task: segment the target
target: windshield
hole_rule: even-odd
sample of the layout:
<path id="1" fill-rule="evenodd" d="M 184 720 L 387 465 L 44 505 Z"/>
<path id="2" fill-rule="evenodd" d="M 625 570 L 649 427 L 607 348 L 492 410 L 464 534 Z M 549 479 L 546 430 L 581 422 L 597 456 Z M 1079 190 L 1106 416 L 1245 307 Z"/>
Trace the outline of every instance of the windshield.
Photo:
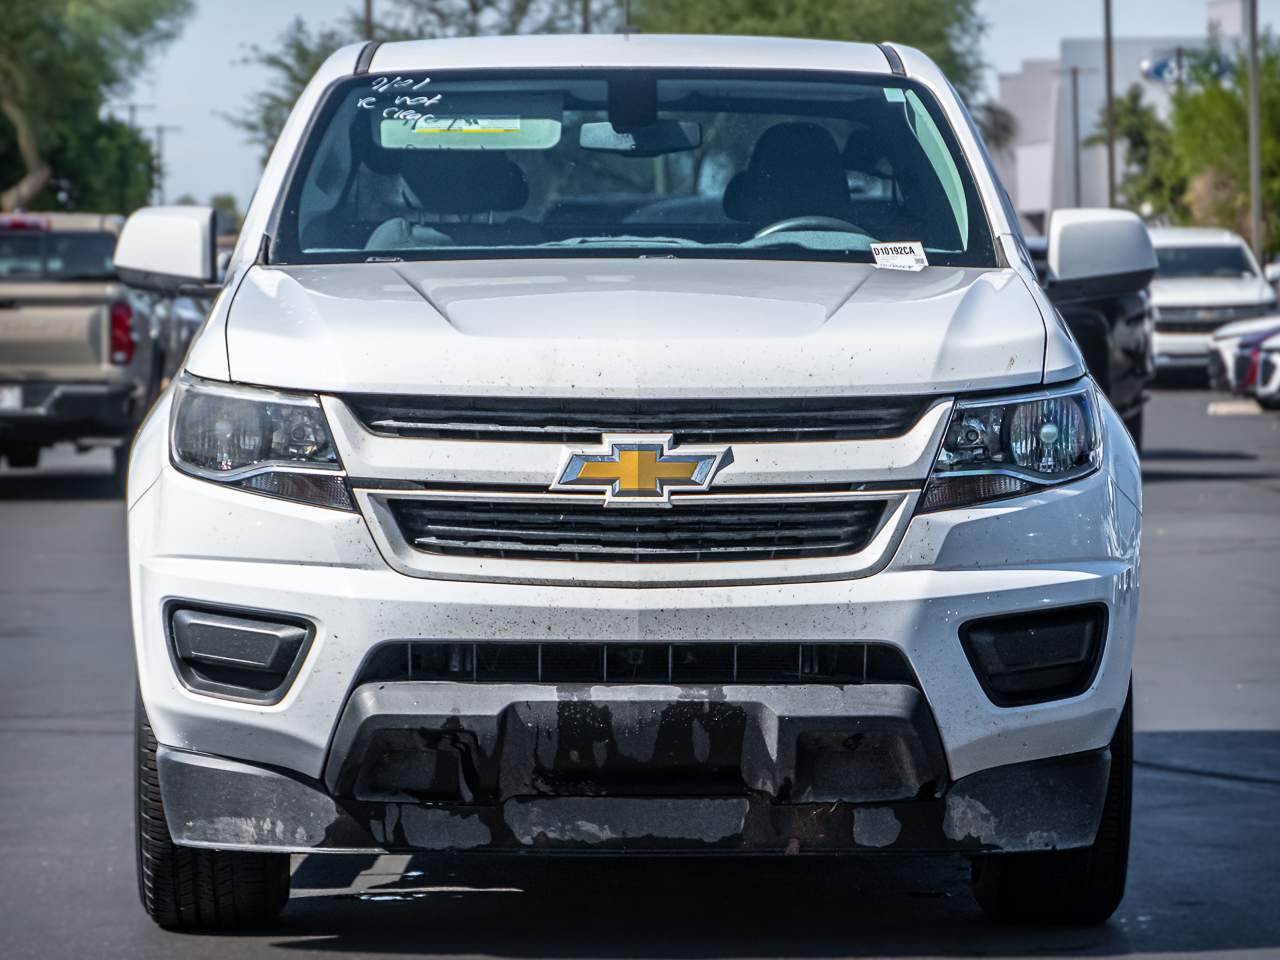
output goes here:
<path id="1" fill-rule="evenodd" d="M 112 280 L 115 276 L 112 260 L 116 241 L 114 234 L 98 232 L 0 232 L 0 281 L 33 281 Z"/>
<path id="2" fill-rule="evenodd" d="M 1158 269 L 1157 276 L 1165 278 L 1202 278 L 1206 277 L 1229 278 L 1253 277 L 1257 275 L 1243 245 L 1207 245 L 1203 246 L 1181 246 L 1157 248 Z"/>
<path id="3" fill-rule="evenodd" d="M 363 76 L 337 85 L 317 117 L 278 215 L 270 256 L 274 262 L 350 262 L 470 257 L 587 256 L 695 256 L 872 261 L 872 242 L 921 243 L 930 264 L 995 266 L 991 234 L 963 156 L 933 98 L 907 81 L 786 74 L 770 79 L 739 73 L 581 70 L 563 73 Z"/>

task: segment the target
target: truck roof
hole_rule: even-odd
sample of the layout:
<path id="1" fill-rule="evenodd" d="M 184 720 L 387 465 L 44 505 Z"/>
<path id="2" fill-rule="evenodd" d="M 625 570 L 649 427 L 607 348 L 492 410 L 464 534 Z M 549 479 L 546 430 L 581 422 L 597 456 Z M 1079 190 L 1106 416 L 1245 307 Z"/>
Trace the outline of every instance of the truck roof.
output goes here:
<path id="1" fill-rule="evenodd" d="M 1244 246 L 1245 242 L 1239 234 L 1225 229 L 1201 227 L 1163 227 L 1150 229 L 1150 233 L 1153 245 L 1160 247 L 1219 245 Z"/>
<path id="2" fill-rule="evenodd" d="M 876 44 L 788 38 L 759 37 L 619 34 L 558 35 L 489 36 L 388 42 L 377 46 L 368 69 L 374 73 L 466 68 L 643 67 L 683 67 L 835 70 L 888 75 L 894 70 L 884 50 Z"/>

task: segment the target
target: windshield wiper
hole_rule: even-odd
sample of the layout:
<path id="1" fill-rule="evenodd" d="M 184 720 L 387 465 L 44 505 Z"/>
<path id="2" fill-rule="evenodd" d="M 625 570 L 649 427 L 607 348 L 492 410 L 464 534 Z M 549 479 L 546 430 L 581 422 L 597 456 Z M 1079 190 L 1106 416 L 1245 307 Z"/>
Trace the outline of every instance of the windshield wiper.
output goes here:
<path id="1" fill-rule="evenodd" d="M 699 242 L 685 238 L 671 237 L 636 237 L 632 236 L 610 237 L 597 237 L 577 237 L 545 242 L 537 245 L 543 247 L 580 246 L 605 246 L 625 248 L 652 246 L 660 247 L 669 246 L 703 246 Z"/>

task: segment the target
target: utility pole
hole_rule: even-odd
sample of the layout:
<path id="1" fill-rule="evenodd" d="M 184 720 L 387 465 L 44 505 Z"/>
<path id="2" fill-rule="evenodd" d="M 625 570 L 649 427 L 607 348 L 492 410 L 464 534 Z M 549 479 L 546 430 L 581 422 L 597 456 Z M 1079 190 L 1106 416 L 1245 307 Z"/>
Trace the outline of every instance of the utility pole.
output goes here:
<path id="1" fill-rule="evenodd" d="M 1072 119 L 1073 153 L 1073 170 L 1074 206 L 1079 208 L 1082 204 L 1081 143 L 1080 132 L 1079 99 L 1079 78 L 1080 68 L 1074 65 L 1070 68 L 1071 86 Z"/>
<path id="2" fill-rule="evenodd" d="M 1115 127 L 1113 42 L 1112 23 L 1112 0 L 1104 0 L 1104 43 L 1107 163 L 1107 207 L 1114 207 L 1116 198 Z"/>
<path id="3" fill-rule="evenodd" d="M 587 34 L 591 33 L 591 19 L 590 0 L 581 0 L 581 34 Z"/>
<path id="4" fill-rule="evenodd" d="M 140 110 L 150 110 L 155 109 L 155 104 L 143 103 L 132 101 L 128 101 L 118 104 L 126 109 L 127 117 L 127 125 L 133 130 L 138 131 L 137 115 Z"/>
<path id="5" fill-rule="evenodd" d="M 1256 258 L 1261 262 L 1263 254 L 1263 227 L 1261 185 L 1261 131 L 1258 50 L 1258 0 L 1244 0 L 1248 19 L 1248 98 L 1249 138 L 1249 178 L 1251 246 Z"/>
<path id="6" fill-rule="evenodd" d="M 164 161 L 164 140 L 166 131 L 178 131 L 182 129 L 179 125 L 157 125 L 152 128 L 154 135 L 156 170 L 156 180 L 155 185 L 157 204 L 164 205 L 166 201 L 165 194 L 165 185 L 166 169 Z"/>
<path id="7" fill-rule="evenodd" d="M 1070 93 L 1071 133 L 1072 155 L 1071 163 L 1072 181 L 1072 205 L 1079 208 L 1083 203 L 1083 188 L 1082 143 L 1080 109 L 1080 94 L 1079 89 L 1080 75 L 1084 73 L 1098 73 L 1097 68 L 1073 66 L 1057 71 L 1058 75 L 1069 77 Z"/>
<path id="8" fill-rule="evenodd" d="M 364 39 L 368 41 L 372 41 L 374 32 L 373 5 L 373 0 L 364 0 L 363 6 L 364 10 L 363 15 L 363 27 Z"/>

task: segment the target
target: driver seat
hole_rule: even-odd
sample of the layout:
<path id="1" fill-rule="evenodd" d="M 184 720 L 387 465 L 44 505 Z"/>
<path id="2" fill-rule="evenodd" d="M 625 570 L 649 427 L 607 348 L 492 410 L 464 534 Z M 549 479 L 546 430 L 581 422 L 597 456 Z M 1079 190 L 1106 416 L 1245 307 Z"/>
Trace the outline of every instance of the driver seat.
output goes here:
<path id="1" fill-rule="evenodd" d="M 776 124 L 762 133 L 754 146 L 748 165 L 728 182 L 723 199 L 725 214 L 733 220 L 763 226 L 796 217 L 821 216 L 851 220 L 850 192 L 839 148 L 829 130 L 815 123 L 796 121 Z"/>

